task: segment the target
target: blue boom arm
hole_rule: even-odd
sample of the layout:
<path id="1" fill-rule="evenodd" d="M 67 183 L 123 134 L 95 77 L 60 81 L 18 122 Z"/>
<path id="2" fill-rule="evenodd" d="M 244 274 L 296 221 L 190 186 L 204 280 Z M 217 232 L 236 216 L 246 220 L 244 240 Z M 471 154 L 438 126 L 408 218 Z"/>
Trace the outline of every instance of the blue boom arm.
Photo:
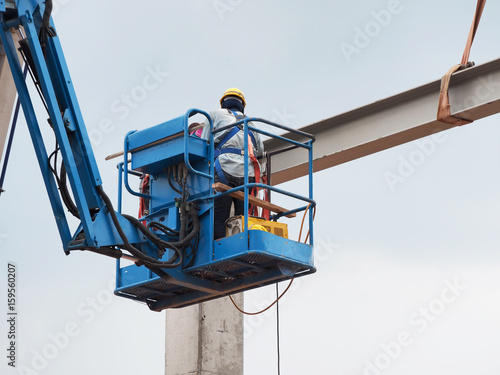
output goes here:
<path id="1" fill-rule="evenodd" d="M 144 244 L 145 240 L 138 230 L 130 222 L 118 214 L 114 220 L 102 191 L 102 182 L 95 159 L 60 43 L 50 18 L 49 0 L 45 9 L 43 2 L 29 1 L 6 2 L 0 10 L 1 20 L 0 33 L 28 126 L 64 249 L 67 253 L 75 249 L 91 250 L 115 257 L 120 257 L 115 245 L 124 246 L 123 236 L 117 228 L 117 222 L 130 243 Z M 22 73 L 21 64 L 17 57 L 17 48 L 20 50 L 40 92 L 49 117 L 48 125 L 38 120 L 28 88 Z M 60 153 L 62 157 L 62 172 L 54 171 L 45 144 L 40 126 L 51 126 L 57 139 L 56 153 Z M 69 203 L 70 209 L 79 219 L 81 224 L 75 233 L 71 235 L 63 203 L 68 200 L 67 187 L 60 184 L 69 180 L 74 199 L 74 204 Z M 14 46 L 11 30 L 19 33 L 24 32 L 20 46 Z M 58 187 L 63 192 L 60 197 Z"/>

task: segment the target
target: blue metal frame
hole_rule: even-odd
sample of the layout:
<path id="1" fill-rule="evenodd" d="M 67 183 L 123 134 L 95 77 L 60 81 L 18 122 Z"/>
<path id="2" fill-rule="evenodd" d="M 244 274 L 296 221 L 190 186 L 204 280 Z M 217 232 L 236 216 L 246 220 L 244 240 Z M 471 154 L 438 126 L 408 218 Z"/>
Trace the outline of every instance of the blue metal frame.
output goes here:
<path id="1" fill-rule="evenodd" d="M 213 130 L 213 122 L 209 114 L 203 111 L 192 108 L 194 109 L 189 109 L 184 117 L 184 146 L 185 150 L 184 157 L 184 163 L 188 168 L 190 172 L 209 179 L 212 184 L 214 180 L 214 167 L 212 162 L 210 168 L 210 173 L 208 174 L 195 170 L 191 165 L 189 158 L 189 137 L 188 128 L 189 130 L 188 122 L 189 118 L 197 114 L 201 114 L 208 120 L 208 124 L 210 128 L 209 150 L 210 154 L 209 153 L 210 160 L 214 160 L 214 146 L 213 148 L 214 141 L 212 132 Z"/>
<path id="2" fill-rule="evenodd" d="M 127 133 L 125 137 L 124 144 L 124 161 L 120 164 L 123 168 L 123 177 L 124 185 L 129 193 L 138 197 L 149 199 L 151 198 L 151 196 L 143 193 L 136 192 L 130 187 L 128 178 L 129 174 L 129 162 L 128 158 L 129 154 L 129 136 L 137 131 L 134 130 Z M 120 172 L 120 179 L 122 175 Z M 121 187 L 121 181 L 120 183 L 120 189 Z"/>
<path id="3" fill-rule="evenodd" d="M 90 142 L 58 37 L 54 36 L 48 37 L 43 52 L 38 36 L 40 24 L 44 10 L 44 2 L 30 1 L 17 1 L 17 18 L 9 11 L 9 21 L 4 20 L 5 12 L 0 12 L 0 34 L 25 116 L 56 222 L 58 227 L 64 250 L 68 252 L 79 247 L 98 249 L 102 246 L 110 246 L 123 243 L 111 222 L 103 201 L 96 190 L 102 183 Z M 55 179 L 49 168 L 48 154 L 31 98 L 23 75 L 16 48 L 9 27 L 22 28 L 25 33 L 38 79 L 65 166 L 80 219 L 80 225 L 72 236 Z M 131 241 L 145 242 L 136 230 L 127 220 L 119 218 Z M 83 231 L 85 235 L 84 243 L 73 244 L 73 240 Z M 91 214 L 91 210 L 100 212 L 96 216 Z M 51 26 L 55 29 L 51 19 Z"/>
<path id="4" fill-rule="evenodd" d="M 45 147 L 35 112 L 26 83 L 23 76 L 22 69 L 17 57 L 17 52 L 9 29 L 3 28 L 3 13 L 1 13 L 2 23 L 0 30 L 0 35 L 14 80 L 29 129 L 35 151 L 44 182 L 46 186 L 51 205 L 64 248 L 71 239 L 70 229 L 67 221 L 65 217 L 65 212 L 60 198 L 55 180 L 48 167 L 48 154 Z M 28 24 L 27 15 L 17 20 L 20 23 Z"/>
<path id="5" fill-rule="evenodd" d="M 313 245 L 313 208 L 317 205 L 313 198 L 313 148 L 314 136 L 292 128 L 266 120 L 259 118 L 246 118 L 233 124 L 214 130 L 213 133 L 221 132 L 239 125 L 243 124 L 244 136 L 244 185 L 217 194 L 213 197 L 215 198 L 243 190 L 244 196 L 244 222 L 248 223 L 248 210 L 249 204 L 248 195 L 250 190 L 254 187 L 263 188 L 304 201 L 309 203 L 309 205 L 291 210 L 280 214 L 272 215 L 273 220 L 277 220 L 281 217 L 294 213 L 304 211 L 309 207 L 310 209 L 308 218 L 310 231 L 309 244 Z M 307 150 L 308 152 L 308 168 L 309 198 L 296 194 L 268 185 L 260 183 L 250 183 L 248 176 L 249 161 L 248 142 L 248 134 L 249 130 L 268 136 Z M 249 125 L 249 122 L 260 122 L 301 136 L 310 139 L 305 142 L 296 141 Z M 245 235 L 248 236 L 248 228 L 245 226 Z"/>
<path id="6" fill-rule="evenodd" d="M 68 137 L 63 119 L 60 115 L 59 105 L 52 79 L 43 54 L 33 22 L 25 22 L 23 17 L 21 20 L 29 42 L 38 74 L 42 89 L 59 145 L 65 163 L 74 197 L 76 202 L 86 238 L 91 239 L 96 236 L 92 224 L 92 219 L 89 212 L 89 201 L 87 193 L 89 188 L 95 188 L 86 185 L 79 172 L 75 156 L 76 156 Z M 61 73 L 67 80 L 66 82 L 71 82 L 68 72 L 65 65 L 61 63 L 62 59 L 57 63 L 62 70 Z M 86 159 L 89 163 L 94 165 L 93 169 L 97 169 L 93 154 L 87 152 Z M 57 47 L 56 43 L 49 43 L 52 47 L 56 49 L 56 53 L 62 53 Z M 73 104 L 76 103 L 76 97 L 71 100 Z M 70 96 L 75 93 L 67 92 Z M 86 141 L 88 142 L 88 135 Z"/>

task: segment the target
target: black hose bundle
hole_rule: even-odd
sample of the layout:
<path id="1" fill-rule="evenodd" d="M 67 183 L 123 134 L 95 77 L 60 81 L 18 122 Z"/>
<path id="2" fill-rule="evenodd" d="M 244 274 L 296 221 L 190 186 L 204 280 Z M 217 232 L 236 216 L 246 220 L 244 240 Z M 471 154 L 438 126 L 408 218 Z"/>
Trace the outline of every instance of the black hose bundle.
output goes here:
<path id="1" fill-rule="evenodd" d="M 40 44 L 44 47 L 48 37 L 54 37 L 57 35 L 55 30 L 50 24 L 50 19 L 53 7 L 53 0 L 45 0 L 45 9 L 43 14 L 42 21 L 40 29 L 39 38 Z"/>
<path id="2" fill-rule="evenodd" d="M 113 208 L 111 201 L 104 191 L 101 185 L 95 187 L 103 200 L 111 216 L 111 218 L 119 235 L 123 242 L 124 248 L 130 252 L 133 255 L 140 259 L 140 262 L 148 267 L 157 268 L 174 268 L 178 266 L 182 263 L 182 253 L 175 248 L 175 245 L 169 248 L 175 251 L 175 255 L 167 261 L 160 261 L 143 253 L 142 251 L 134 247 L 129 241 L 118 220 L 116 213 Z M 147 238 L 156 245 L 168 244 L 152 234 L 140 221 L 133 217 L 124 215 L 125 218 L 130 221 L 144 234 L 147 232 Z"/>
<path id="3" fill-rule="evenodd" d="M 173 242 L 165 241 L 152 233 L 148 228 L 153 227 L 163 231 L 165 228 L 167 235 L 175 234 L 173 230 L 159 223 L 153 223 L 147 227 L 136 218 L 130 215 L 122 214 L 123 217 L 129 221 L 152 243 L 158 248 L 160 252 L 170 248 L 174 253 L 169 260 L 163 261 L 158 260 L 145 254 L 140 250 L 134 247 L 129 241 L 119 222 L 109 197 L 105 194 L 101 184 L 95 188 L 103 200 L 110 214 L 115 227 L 123 243 L 123 247 L 140 260 L 140 264 L 144 264 L 149 268 L 175 268 L 182 264 L 184 258 L 181 249 L 186 249 L 197 236 L 200 230 L 200 226 L 198 214 L 198 205 L 192 202 L 185 203 L 186 210 L 192 223 L 192 227 L 189 233 L 178 241 Z M 196 253 L 192 251 L 192 256 Z"/>
<path id="4" fill-rule="evenodd" d="M 181 220 L 181 230 L 179 231 L 170 228 L 165 225 L 155 221 L 149 223 L 147 227 L 138 219 L 130 215 L 122 214 L 122 216 L 133 224 L 158 250 L 158 258 L 162 257 L 166 249 L 171 249 L 174 253 L 167 261 L 161 261 L 146 254 L 131 244 L 121 226 L 115 211 L 109 198 L 105 193 L 101 185 L 96 188 L 104 203 L 110 213 L 113 223 L 123 243 L 123 248 L 139 259 L 138 266 L 143 264 L 152 269 L 156 272 L 156 268 L 175 268 L 182 264 L 184 258 L 183 251 L 190 246 L 192 250 L 187 256 L 190 260 L 188 266 L 192 264 L 196 255 L 199 238 L 200 226 L 198 214 L 199 206 L 193 202 L 185 202 L 185 198 L 180 202 Z M 63 201 L 70 213 L 79 218 L 78 210 L 71 196 L 67 183 L 67 172 L 63 161 L 61 164 L 60 173 L 57 175 L 57 154 L 59 149 L 56 145 L 56 150 L 49 156 L 49 167 L 56 179 L 61 195 Z M 178 241 L 167 241 L 163 240 L 154 234 L 151 229 L 155 229 L 170 237 L 178 238 Z M 102 253 L 119 259 L 119 249 L 112 253 L 109 250 Z M 196 238 L 194 246 L 190 243 Z M 91 210 L 94 215 L 99 211 Z M 87 248 L 86 250 L 95 250 Z M 51 162 L 53 158 L 53 166 Z"/>
<path id="5" fill-rule="evenodd" d="M 58 178 L 56 174 L 56 180 L 58 184 L 61 196 L 65 205 L 70 213 L 77 218 L 79 218 L 79 213 L 77 207 L 72 198 L 69 191 L 67 183 L 67 174 L 64 162 L 62 162 L 61 165 L 59 177 Z"/>
<path id="6" fill-rule="evenodd" d="M 138 230 L 162 252 L 164 252 L 164 249 L 167 248 L 173 250 L 175 254 L 168 260 L 163 262 L 171 268 L 177 267 L 182 263 L 183 257 L 182 252 L 176 247 L 174 243 L 168 242 L 163 240 L 156 236 L 145 226 L 136 218 L 132 216 L 126 214 L 122 214 L 122 216 L 132 223 Z"/>

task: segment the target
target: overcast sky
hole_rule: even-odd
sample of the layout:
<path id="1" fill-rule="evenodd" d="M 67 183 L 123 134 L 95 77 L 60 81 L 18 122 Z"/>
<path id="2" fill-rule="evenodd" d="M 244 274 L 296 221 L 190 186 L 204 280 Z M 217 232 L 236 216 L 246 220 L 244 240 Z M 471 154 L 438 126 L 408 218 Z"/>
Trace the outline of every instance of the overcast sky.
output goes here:
<path id="1" fill-rule="evenodd" d="M 500 141 L 499 116 L 495 116 L 315 174 L 315 197 L 318 204 L 315 228 L 318 273 L 298 280 L 280 303 L 280 349 L 282 374 L 429 375 L 500 374 L 497 358 L 500 347 L 500 246 Z M 247 113 L 298 128 L 438 79 L 454 64 L 459 64 L 476 5 L 475 1 L 388 0 L 343 2 L 337 1 L 190 0 L 178 1 L 99 1 L 55 0 L 54 17 L 107 193 L 116 200 L 117 183 L 116 162 L 105 162 L 105 156 L 121 150 L 124 135 L 131 130 L 146 128 L 180 115 L 193 106 L 208 111 L 215 108 L 224 89 L 236 86 L 244 91 L 247 101 Z M 152 313 L 143 305 L 113 296 L 115 261 L 90 253 L 64 254 L 24 120 L 18 125 L 3 194 L 0 198 L 0 266 L 5 276 L 8 262 L 14 262 L 18 268 L 19 322 L 18 363 L 25 373 L 9 369 L 4 355 L 0 365 L 2 374 L 86 375 L 91 374 L 164 374 L 165 313 Z M 277 374 L 276 331 L 276 309 L 245 321 L 245 375 Z M 500 57 L 498 45 L 500 4 L 488 2 L 470 56 L 477 65 Z M 274 298 L 274 286 L 245 294 L 246 310 L 256 311 Z M 426 146 L 425 160 L 402 176 L 401 167 Z M 294 190 L 304 189 L 305 179 L 299 179 L 281 187 Z M 0 327 L 2 348 L 6 345 L 7 320 L 2 317 Z M 138 202 L 129 198 L 124 209 L 135 215 Z M 299 221 L 289 221 L 291 238 L 296 238 Z M 1 305 L 6 307 L 6 280 L 0 286 Z M 388 176 L 400 173 L 403 181 L 388 180 Z M 50 131 L 46 129 L 47 139 L 52 142 Z"/>

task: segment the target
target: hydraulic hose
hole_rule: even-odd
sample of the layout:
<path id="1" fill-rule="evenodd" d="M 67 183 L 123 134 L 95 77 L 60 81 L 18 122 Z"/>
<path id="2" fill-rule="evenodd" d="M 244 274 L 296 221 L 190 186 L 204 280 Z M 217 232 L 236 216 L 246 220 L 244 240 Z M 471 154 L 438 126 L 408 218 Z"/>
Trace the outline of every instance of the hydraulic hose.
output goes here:
<path id="1" fill-rule="evenodd" d="M 200 229 L 200 226 L 198 214 L 198 207 L 195 205 L 188 204 L 187 206 L 193 225 L 193 227 L 190 233 L 183 238 L 181 239 L 177 242 L 171 242 L 170 244 L 178 247 L 183 248 L 189 245 L 189 244 L 194 238 L 198 233 Z"/>
<path id="2" fill-rule="evenodd" d="M 191 203 L 186 204 L 187 209 L 185 211 L 189 213 L 191 220 L 191 224 L 190 232 L 181 240 L 174 242 L 168 242 L 161 239 L 153 234 L 147 229 L 152 227 L 160 230 L 169 235 L 168 231 L 172 231 L 178 235 L 179 232 L 173 230 L 157 222 L 150 223 L 147 228 L 136 218 L 128 215 L 123 215 L 126 219 L 130 221 L 152 242 L 158 247 L 162 247 L 169 248 L 175 251 L 179 258 L 182 259 L 182 252 L 178 249 L 184 249 L 189 246 L 194 238 L 199 235 L 200 229 L 200 225 L 198 213 L 198 205 Z M 192 264 L 196 251 L 193 251 L 191 256 L 192 258 L 188 265 Z"/>
<path id="3" fill-rule="evenodd" d="M 67 174 L 64 162 L 61 163 L 59 182 L 59 189 L 63 200 L 68 210 L 71 214 L 77 218 L 79 218 L 79 213 L 77 208 L 69 192 L 67 184 Z"/>
<path id="4" fill-rule="evenodd" d="M 44 47 L 48 37 L 54 37 L 57 35 L 55 30 L 50 24 L 50 19 L 53 7 L 53 0 L 45 0 L 45 9 L 42 18 L 42 23 L 41 23 L 39 39 L 42 47 Z"/>
<path id="5" fill-rule="evenodd" d="M 130 215 L 122 214 L 122 216 L 128 220 L 148 238 L 152 242 L 159 248 L 168 248 L 174 251 L 178 260 L 174 264 L 175 257 L 172 257 L 168 260 L 164 262 L 171 265 L 175 267 L 181 264 L 183 258 L 182 253 L 175 245 L 169 242 L 163 240 L 156 236 L 150 231 L 136 218 Z"/>
<path id="6" fill-rule="evenodd" d="M 119 222 L 116 213 L 113 208 L 111 201 L 104 191 L 101 184 L 95 187 L 103 200 L 111 216 L 111 218 L 119 235 L 123 242 L 125 249 L 141 260 L 146 266 L 156 268 L 174 268 L 182 263 L 182 253 L 176 263 L 171 263 L 171 261 L 160 261 L 145 254 L 130 243 Z"/>
<path id="7" fill-rule="evenodd" d="M 165 225 L 155 221 L 151 222 L 147 225 L 148 230 L 149 228 L 153 228 L 159 230 L 172 237 L 176 237 L 179 236 L 179 231 L 173 230 L 172 228 L 168 227 Z"/>
<path id="8" fill-rule="evenodd" d="M 146 237 L 158 246 L 161 246 L 169 248 L 173 250 L 180 256 L 182 256 L 180 252 L 179 248 L 183 248 L 187 247 L 190 243 L 200 231 L 200 226 L 197 207 L 194 205 L 188 205 L 189 209 L 188 210 L 193 224 L 192 229 L 189 234 L 182 239 L 176 242 L 168 242 L 163 240 L 156 236 L 150 231 L 136 218 L 132 216 L 124 214 L 122 216 L 133 223 Z M 150 226 L 162 225 L 158 223 L 156 223 Z M 165 227 L 169 229 L 171 228 Z"/>
<path id="9" fill-rule="evenodd" d="M 46 28 L 50 27 L 50 17 L 52 12 L 53 6 L 53 1 L 51 0 L 45 0 L 45 8 L 42 20 L 42 28 Z"/>

